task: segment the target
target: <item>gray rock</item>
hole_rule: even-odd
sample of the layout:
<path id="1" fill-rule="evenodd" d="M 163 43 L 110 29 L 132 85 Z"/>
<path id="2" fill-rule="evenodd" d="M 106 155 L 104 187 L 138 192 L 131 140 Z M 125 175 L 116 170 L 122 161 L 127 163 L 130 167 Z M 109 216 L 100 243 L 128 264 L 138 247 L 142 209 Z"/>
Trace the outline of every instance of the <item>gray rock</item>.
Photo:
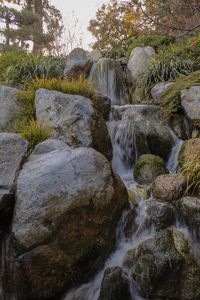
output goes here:
<path id="1" fill-rule="evenodd" d="M 165 82 L 161 82 L 157 84 L 152 88 L 151 92 L 152 100 L 153 104 L 160 105 L 162 102 L 162 94 L 169 86 L 173 85 L 173 83 Z"/>
<path id="2" fill-rule="evenodd" d="M 22 162 L 26 154 L 28 149 L 28 145 L 27 141 L 20 137 L 19 135 L 10 133 L 0 133 L 0 183 L 1 198 L 2 200 L 3 195 L 9 193 L 7 194 L 13 193 L 16 178 L 20 168 Z M 2 210 L 2 202 L 0 202 L 0 206 Z"/>
<path id="3" fill-rule="evenodd" d="M 181 93 L 181 103 L 187 114 L 190 119 L 195 121 L 200 119 L 200 86 L 193 86 L 188 89 L 182 90 Z"/>
<path id="4" fill-rule="evenodd" d="M 187 188 L 187 179 L 179 174 L 170 174 L 168 175 L 161 175 L 157 177 L 152 186 L 152 193 L 154 197 L 162 201 L 172 202 L 180 198 L 186 190 Z"/>
<path id="5" fill-rule="evenodd" d="M 0 84 L 0 131 L 4 131 L 6 132 L 13 131 L 16 124 L 16 119 L 14 113 L 16 111 L 19 109 L 19 105 L 17 101 L 17 93 L 19 92 L 17 89 L 8 87 L 6 86 L 1 86 Z"/>
<path id="6" fill-rule="evenodd" d="M 89 57 L 88 56 L 86 51 L 80 48 L 75 48 L 75 49 L 71 51 L 67 58 L 66 67 L 64 73 L 67 78 L 71 80 L 77 79 L 82 75 L 86 77 L 88 76 L 92 66 L 92 63 Z"/>
<path id="7" fill-rule="evenodd" d="M 158 233 L 154 236 L 139 244 L 136 248 L 129 250 L 125 256 L 124 261 L 125 266 L 130 270 L 132 278 L 137 281 L 143 293 L 145 298 L 152 299 L 158 299 L 160 300 L 169 299 L 192 300 L 200 298 L 200 268 L 191 247 L 188 242 L 187 238 L 182 233 L 176 229 L 169 228 Z"/>
<path id="8" fill-rule="evenodd" d="M 150 200 L 146 200 L 145 205 L 146 203 L 147 209 L 145 225 L 147 229 L 151 226 L 154 226 L 156 230 L 166 229 L 168 227 L 174 224 L 176 220 L 176 212 L 172 205 L 155 200 L 156 199 L 152 199 Z"/>
<path id="9" fill-rule="evenodd" d="M 43 142 L 37 145 L 32 153 L 32 155 L 38 155 L 42 154 L 49 153 L 55 150 L 63 150 L 68 148 L 69 151 L 70 149 L 70 147 L 66 145 L 63 141 L 55 139 L 48 139 Z"/>
<path id="10" fill-rule="evenodd" d="M 54 91 L 50 91 L 43 89 L 39 89 L 36 93 L 35 105 L 36 107 L 36 115 L 39 122 L 46 122 L 54 134 L 54 137 L 61 139 L 70 146 L 77 147 L 83 146 L 90 147 L 94 147 L 98 151 L 105 155 L 107 158 L 111 159 L 112 155 L 112 148 L 110 140 L 105 121 L 101 115 L 94 109 L 90 100 L 82 96 L 65 94 Z"/>
<path id="11" fill-rule="evenodd" d="M 144 71 L 148 66 L 150 64 L 152 57 L 155 53 L 154 49 L 151 47 L 137 47 L 133 49 L 128 62 L 128 68 L 130 71 L 132 76 L 136 81 L 139 79 L 140 75 L 142 75 Z"/>
<path id="12" fill-rule="evenodd" d="M 45 299 L 49 298 L 56 299 L 57 295 L 88 279 L 102 266 L 106 257 L 113 249 L 115 242 L 115 229 L 123 209 L 128 206 L 128 197 L 126 189 L 121 180 L 113 174 L 109 163 L 104 156 L 93 149 L 83 147 L 76 149 L 71 149 L 60 144 L 55 145 L 55 141 L 50 140 L 39 145 L 24 166 L 19 175 L 17 183 L 17 196 L 14 216 L 10 238 L 7 242 L 7 269 L 8 278 L 17 278 L 5 289 L 11 292 L 13 288 L 17 291 L 18 299 Z"/>
<path id="13" fill-rule="evenodd" d="M 90 51 L 88 54 L 89 59 L 93 62 L 97 62 L 98 60 L 102 58 L 102 54 L 101 53 L 98 49 L 93 49 L 95 50 Z"/>
<path id="14" fill-rule="evenodd" d="M 199 239 L 200 237 L 200 198 L 188 196 L 189 197 L 183 197 L 180 201 L 178 207 L 178 208 L 180 211 L 181 217 L 182 219 L 187 225 L 190 229 L 193 234 Z"/>
<path id="15" fill-rule="evenodd" d="M 24 158 L 28 150 L 28 142 L 16 134 L 8 133 L 0 133 L 0 234 L 7 228 L 11 220 L 12 213 L 14 202 L 14 196 L 15 184 L 17 176 Z"/>
<path id="16" fill-rule="evenodd" d="M 103 279 L 101 284 L 100 295 L 98 299 L 99 300 L 133 300 L 131 296 L 130 287 L 130 283 L 128 277 L 128 275 L 124 272 L 122 268 L 118 267 L 113 267 L 105 270 Z"/>

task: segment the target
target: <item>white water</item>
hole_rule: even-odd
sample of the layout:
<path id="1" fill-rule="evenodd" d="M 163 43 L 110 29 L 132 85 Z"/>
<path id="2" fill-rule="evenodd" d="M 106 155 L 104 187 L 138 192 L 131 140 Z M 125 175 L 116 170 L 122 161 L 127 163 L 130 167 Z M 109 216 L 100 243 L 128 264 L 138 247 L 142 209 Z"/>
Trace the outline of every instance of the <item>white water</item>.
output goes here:
<path id="1" fill-rule="evenodd" d="M 175 173 L 177 171 L 178 165 L 178 156 L 180 151 L 183 144 L 183 141 L 179 139 L 178 138 L 172 130 L 170 131 L 174 141 L 174 147 L 172 149 L 167 165 L 167 169 L 168 169 L 170 173 Z"/>
<path id="2" fill-rule="evenodd" d="M 89 78 L 93 82 L 103 95 L 104 95 L 110 98 L 112 105 L 122 105 L 126 103 L 125 89 L 123 81 L 123 76 L 121 68 L 119 63 L 115 60 L 108 59 L 106 58 L 102 58 L 104 59 L 100 59 L 97 63 L 93 65 Z"/>

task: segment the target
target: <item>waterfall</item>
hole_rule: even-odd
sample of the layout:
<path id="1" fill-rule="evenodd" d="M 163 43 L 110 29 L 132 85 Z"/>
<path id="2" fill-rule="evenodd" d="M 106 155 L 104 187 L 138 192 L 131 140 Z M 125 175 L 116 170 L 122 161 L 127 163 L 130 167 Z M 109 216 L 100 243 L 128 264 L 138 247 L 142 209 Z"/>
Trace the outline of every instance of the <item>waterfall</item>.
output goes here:
<path id="1" fill-rule="evenodd" d="M 169 159 L 167 163 L 167 169 L 172 173 L 176 172 L 178 167 L 178 156 L 180 151 L 183 144 L 183 140 L 180 140 L 172 130 L 171 129 L 171 134 L 174 140 L 174 147 L 172 149 Z"/>
<path id="2" fill-rule="evenodd" d="M 94 84 L 99 91 L 104 95 L 110 98 L 111 100 L 112 105 L 122 105 L 126 103 L 126 99 L 125 88 L 123 78 L 123 73 L 121 68 L 120 63 L 115 60 L 110 59 L 106 58 L 101 58 L 98 62 L 94 64 L 90 73 L 89 78 Z"/>

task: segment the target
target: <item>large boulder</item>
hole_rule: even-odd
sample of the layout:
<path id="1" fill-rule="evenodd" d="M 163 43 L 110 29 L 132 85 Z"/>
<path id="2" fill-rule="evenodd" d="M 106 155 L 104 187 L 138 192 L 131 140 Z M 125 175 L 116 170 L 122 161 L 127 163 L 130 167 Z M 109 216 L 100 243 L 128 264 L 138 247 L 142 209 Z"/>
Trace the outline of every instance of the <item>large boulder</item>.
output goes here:
<path id="1" fill-rule="evenodd" d="M 140 156 L 135 165 L 134 170 L 134 177 L 137 182 L 141 184 L 151 184 L 155 179 L 159 175 L 168 173 L 167 169 L 165 167 L 164 161 L 158 156 L 150 154 L 145 154 L 141 156 Z"/>
<path id="2" fill-rule="evenodd" d="M 54 134 L 54 137 L 61 139 L 67 144 L 73 147 L 78 147 L 82 146 L 89 147 L 94 147 L 98 151 L 105 155 L 108 159 L 112 159 L 112 148 L 109 135 L 107 129 L 106 123 L 101 114 L 98 114 L 96 110 L 94 109 L 91 101 L 83 96 L 64 94 L 62 92 L 50 91 L 43 89 L 39 89 L 36 93 L 35 105 L 36 107 L 36 115 L 39 122 L 46 122 Z"/>
<path id="3" fill-rule="evenodd" d="M 150 63 L 152 59 L 152 57 L 155 53 L 154 49 L 151 47 L 137 47 L 133 49 L 128 62 L 128 68 L 130 71 L 133 78 L 134 79 L 137 81 L 139 79 L 140 75 L 142 75 L 144 71 L 148 66 Z"/>
<path id="4" fill-rule="evenodd" d="M 86 280 L 96 272 L 102 265 L 105 259 L 115 246 L 115 229 L 123 209 L 128 205 L 128 197 L 126 189 L 120 178 L 113 174 L 109 163 L 104 156 L 93 149 L 84 147 L 72 149 L 60 141 L 56 142 L 52 140 L 43 143 L 38 146 L 25 164 L 18 177 L 16 194 L 17 196 L 14 217 L 10 236 L 4 244 L 5 251 L 4 264 L 7 268 L 4 275 L 6 284 L 5 288 L 8 293 L 14 292 L 19 300 L 36 299 L 54 299 L 64 291 Z"/>
<path id="5" fill-rule="evenodd" d="M 163 300 L 170 299 L 189 300 L 200 299 L 200 268 L 197 260 L 194 255 L 186 237 L 181 232 L 176 229 L 169 228 L 158 233 L 152 237 L 139 244 L 136 248 L 129 250 L 125 256 L 124 261 L 125 266 L 130 270 L 132 278 L 138 283 L 143 293 L 145 298 Z"/>
<path id="6" fill-rule="evenodd" d="M 113 267 L 105 270 L 103 279 L 101 284 L 100 295 L 98 299 L 99 300 L 133 300 L 131 296 L 131 292 L 130 284 L 127 273 L 124 272 L 122 268 L 118 267 Z"/>
<path id="7" fill-rule="evenodd" d="M 23 161 L 25 157 L 28 150 L 28 144 L 26 140 L 22 139 L 19 135 L 10 133 L 0 133 L 0 232 L 6 228 L 11 216 L 14 203 L 14 197 L 15 185 L 16 179 Z"/>
<path id="8" fill-rule="evenodd" d="M 188 89 L 185 89 L 181 91 L 181 103 L 187 114 L 190 119 L 195 122 L 200 120 L 200 86 L 192 86 Z"/>
<path id="9" fill-rule="evenodd" d="M 86 51 L 80 48 L 75 48 L 75 49 L 71 51 L 67 58 L 66 67 L 64 72 L 67 79 L 72 80 L 79 79 L 81 75 L 82 76 L 86 77 L 88 76 L 92 66 L 92 62 Z"/>
<path id="10" fill-rule="evenodd" d="M 195 197 L 191 197 L 187 196 L 189 197 L 184 197 L 180 200 L 178 208 L 179 208 L 180 212 L 181 219 L 183 220 L 198 239 L 200 238 L 200 198 Z"/>
<path id="11" fill-rule="evenodd" d="M 183 176 L 179 174 L 170 174 L 166 175 L 161 175 L 157 177 L 152 186 L 152 192 L 153 196 L 161 201 L 173 202 L 175 200 L 179 199 L 187 189 L 187 179 Z"/>
<path id="12" fill-rule="evenodd" d="M 167 82 L 161 82 L 157 84 L 151 89 L 152 103 L 156 105 L 161 105 L 162 103 L 162 95 L 164 92 L 169 86 L 173 85 L 173 83 Z"/>
<path id="13" fill-rule="evenodd" d="M 19 111 L 19 105 L 17 97 L 18 90 L 14 88 L 9 87 L 0 85 L 0 131 L 8 132 L 13 131 L 16 124 L 16 120 L 15 111 Z"/>

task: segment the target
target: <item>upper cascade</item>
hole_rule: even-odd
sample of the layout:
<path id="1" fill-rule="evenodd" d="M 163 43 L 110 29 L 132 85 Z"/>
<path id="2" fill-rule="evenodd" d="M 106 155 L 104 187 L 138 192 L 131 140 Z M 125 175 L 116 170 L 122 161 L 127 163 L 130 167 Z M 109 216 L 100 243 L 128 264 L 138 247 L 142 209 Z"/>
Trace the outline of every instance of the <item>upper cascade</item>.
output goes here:
<path id="1" fill-rule="evenodd" d="M 123 105 L 127 103 L 125 91 L 125 88 L 123 78 L 123 73 L 119 62 L 113 59 L 106 58 L 102 58 L 98 60 L 98 62 L 94 64 L 90 73 L 89 79 L 92 81 L 102 94 L 110 98 L 111 100 L 112 105 Z"/>

